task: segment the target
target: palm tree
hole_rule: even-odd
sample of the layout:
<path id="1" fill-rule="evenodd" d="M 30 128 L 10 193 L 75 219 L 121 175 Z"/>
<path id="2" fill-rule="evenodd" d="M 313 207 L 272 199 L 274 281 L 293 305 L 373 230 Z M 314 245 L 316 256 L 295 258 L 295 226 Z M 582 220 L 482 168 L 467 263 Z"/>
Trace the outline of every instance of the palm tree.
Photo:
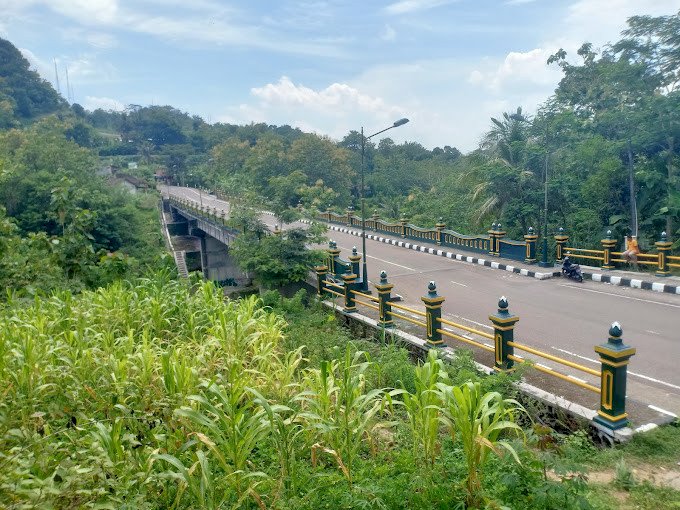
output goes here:
<path id="1" fill-rule="evenodd" d="M 501 119 L 491 118 L 492 126 L 480 143 L 480 159 L 462 177 L 470 183 L 473 202 L 482 202 L 477 207 L 474 219 L 479 224 L 490 216 L 500 217 L 508 202 L 518 194 L 517 186 L 524 180 L 535 175 L 526 169 L 527 146 L 530 141 L 529 131 L 531 119 L 522 113 L 522 108 L 518 107 L 515 112 L 504 112 Z"/>

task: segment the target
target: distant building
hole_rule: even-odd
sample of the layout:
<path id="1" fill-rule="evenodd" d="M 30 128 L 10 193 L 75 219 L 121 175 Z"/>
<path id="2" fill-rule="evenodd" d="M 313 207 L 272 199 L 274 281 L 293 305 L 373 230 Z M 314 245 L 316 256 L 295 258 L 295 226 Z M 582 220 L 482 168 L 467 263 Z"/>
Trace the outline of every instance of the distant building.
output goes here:
<path id="1" fill-rule="evenodd" d="M 113 181 L 119 183 L 125 187 L 129 192 L 134 194 L 141 191 L 145 191 L 149 189 L 149 185 L 144 181 L 136 177 L 126 174 L 119 172 L 117 172 Z"/>

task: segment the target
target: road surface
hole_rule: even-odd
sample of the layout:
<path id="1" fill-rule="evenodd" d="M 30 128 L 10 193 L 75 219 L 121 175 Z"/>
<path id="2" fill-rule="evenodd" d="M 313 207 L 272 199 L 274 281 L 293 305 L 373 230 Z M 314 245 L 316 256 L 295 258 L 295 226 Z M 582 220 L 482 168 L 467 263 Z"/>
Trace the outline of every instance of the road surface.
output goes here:
<path id="1" fill-rule="evenodd" d="M 498 298 L 507 296 L 510 312 L 521 317 L 515 329 L 515 341 L 583 365 L 599 370 L 598 358 L 593 346 L 607 341 L 609 325 L 615 320 L 622 324 L 624 342 L 636 348 L 637 352 L 629 365 L 628 397 L 666 412 L 680 414 L 680 296 L 587 281 L 580 283 L 560 278 L 542 281 L 517 274 L 419 252 L 367 239 L 369 282 L 377 280 L 380 270 L 386 270 L 389 281 L 395 285 L 393 292 L 401 295 L 406 306 L 424 310 L 420 297 L 425 295 L 428 282 L 434 279 L 439 294 L 447 298 L 443 305 L 443 317 L 485 331 L 492 332 L 488 315 L 496 312 Z M 342 257 L 346 259 L 354 245 L 361 249 L 361 237 L 330 230 L 327 237 L 336 241 Z M 546 360 L 538 360 L 543 364 L 598 386 L 599 382 L 589 375 Z M 198 191 L 186 188 L 171 188 L 173 193 L 199 200 Z M 228 210 L 226 203 L 202 194 L 203 204 Z M 277 222 L 273 217 L 263 214 L 263 220 L 272 227 Z M 598 402 L 597 395 L 591 394 L 591 408 L 595 408 Z"/>

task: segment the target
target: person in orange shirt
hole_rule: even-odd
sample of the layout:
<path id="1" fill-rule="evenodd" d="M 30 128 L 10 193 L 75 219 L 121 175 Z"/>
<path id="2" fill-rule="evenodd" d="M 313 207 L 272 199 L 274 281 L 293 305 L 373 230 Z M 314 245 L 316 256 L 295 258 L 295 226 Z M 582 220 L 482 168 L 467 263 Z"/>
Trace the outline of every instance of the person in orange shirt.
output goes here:
<path id="1" fill-rule="evenodd" d="M 630 263 L 633 263 L 637 269 L 637 256 L 640 252 L 637 240 L 635 236 L 628 235 L 626 238 L 626 249 L 622 254 L 625 260 Z"/>

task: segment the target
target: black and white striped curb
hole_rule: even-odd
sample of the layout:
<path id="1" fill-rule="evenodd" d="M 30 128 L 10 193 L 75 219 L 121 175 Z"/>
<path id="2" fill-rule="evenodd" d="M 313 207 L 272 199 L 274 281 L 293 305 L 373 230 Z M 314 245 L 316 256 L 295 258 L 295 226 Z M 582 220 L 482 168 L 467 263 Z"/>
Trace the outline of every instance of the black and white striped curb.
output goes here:
<path id="1" fill-rule="evenodd" d="M 680 294 L 680 287 L 677 283 L 669 284 L 619 276 L 583 271 L 584 278 L 589 278 L 597 282 L 608 283 L 612 285 L 623 286 L 665 293 Z"/>
<path id="2" fill-rule="evenodd" d="M 431 254 L 461 261 L 485 266 L 539 279 L 540 280 L 548 279 L 560 275 L 559 271 L 543 273 L 529 270 L 502 263 L 443 250 L 429 247 L 408 242 L 391 239 L 367 233 L 366 238 L 420 252 Z M 361 232 L 338 226 L 329 225 L 329 229 L 361 237 Z"/>

